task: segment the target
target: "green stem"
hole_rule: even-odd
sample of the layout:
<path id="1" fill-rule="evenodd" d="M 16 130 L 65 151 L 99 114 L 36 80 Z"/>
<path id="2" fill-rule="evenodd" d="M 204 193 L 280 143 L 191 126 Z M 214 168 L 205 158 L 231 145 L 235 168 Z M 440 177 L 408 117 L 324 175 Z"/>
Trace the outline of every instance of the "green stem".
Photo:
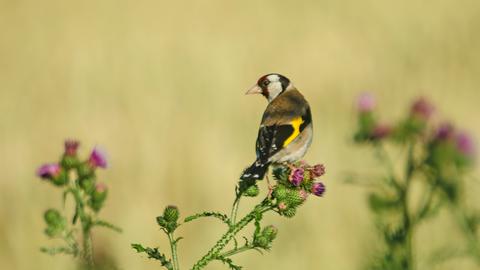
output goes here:
<path id="1" fill-rule="evenodd" d="M 204 268 L 209 262 L 213 260 L 217 257 L 219 252 L 230 242 L 230 240 L 259 214 L 263 213 L 271 209 L 269 205 L 268 197 L 259 204 L 248 214 L 236 224 L 232 225 L 229 229 L 217 242 L 208 252 L 208 253 L 201 258 L 198 262 L 194 264 L 192 270 L 198 270 Z"/>
<path id="2" fill-rule="evenodd" d="M 173 270 L 177 270 L 181 269 L 179 267 L 177 251 L 177 244 L 173 236 L 173 233 L 168 233 L 168 237 L 170 242 L 172 256 L 173 266 Z"/>
<path id="3" fill-rule="evenodd" d="M 71 190 L 75 198 L 76 206 L 76 211 L 81 223 L 82 231 L 83 249 L 82 251 L 84 262 L 88 269 L 93 269 L 94 265 L 93 252 L 91 237 L 91 219 L 86 215 L 84 207 L 85 204 L 83 200 L 78 184 L 71 188 Z"/>
<path id="4" fill-rule="evenodd" d="M 230 218 L 230 225 L 232 226 L 236 223 L 236 219 L 238 211 L 240 201 L 241 197 L 241 195 L 237 194 L 233 205 L 232 208 Z"/>
<path id="5" fill-rule="evenodd" d="M 434 183 L 429 183 L 428 189 L 426 191 L 426 195 L 425 195 L 423 200 L 418 210 L 414 215 L 412 219 L 412 224 L 416 225 L 423 219 L 428 215 L 429 211 L 431 211 L 431 207 L 434 196 L 435 191 L 438 181 L 436 177 Z"/>
<path id="6" fill-rule="evenodd" d="M 406 244 L 405 248 L 407 264 L 407 269 L 412 270 L 414 269 L 413 248 L 413 243 L 412 245 L 414 230 L 414 225 L 412 222 L 411 214 L 409 210 L 408 201 L 409 190 L 415 167 L 414 164 L 414 143 L 413 141 L 409 144 L 406 168 L 405 181 L 405 185 L 402 196 L 403 200 L 403 208 L 404 228 L 406 232 Z"/>
<path id="7" fill-rule="evenodd" d="M 414 269 L 413 260 L 413 246 L 412 242 L 413 240 L 414 228 L 412 225 L 408 212 L 408 210 L 404 209 L 404 224 L 406 232 L 406 246 L 405 244 L 406 259 L 407 265 L 406 269 L 412 270 Z"/>
<path id="8" fill-rule="evenodd" d="M 219 255 L 219 256 L 224 257 L 228 257 L 239 253 L 253 249 L 254 249 L 254 247 L 249 245 L 245 245 L 245 246 L 235 249 L 233 249 L 229 251 L 227 251 Z"/>
<path id="9" fill-rule="evenodd" d="M 392 159 L 391 160 L 390 156 L 383 146 L 383 145 L 379 143 L 375 145 L 375 147 L 377 156 L 381 163 L 382 163 L 386 166 L 388 173 L 391 177 L 388 177 L 389 184 L 391 184 L 396 190 L 400 190 L 402 189 L 402 185 L 398 182 L 396 175 L 395 170 Z"/>
<path id="10" fill-rule="evenodd" d="M 86 265 L 88 268 L 86 269 L 93 269 L 94 267 L 93 252 L 92 248 L 92 244 L 90 232 L 90 229 L 83 231 L 83 246 L 84 258 Z"/>

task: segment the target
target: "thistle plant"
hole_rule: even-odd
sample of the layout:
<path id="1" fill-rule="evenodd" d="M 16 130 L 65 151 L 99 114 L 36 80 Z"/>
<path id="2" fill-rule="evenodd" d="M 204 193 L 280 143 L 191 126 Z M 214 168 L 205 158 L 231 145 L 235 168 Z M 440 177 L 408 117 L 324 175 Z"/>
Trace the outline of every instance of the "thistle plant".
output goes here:
<path id="1" fill-rule="evenodd" d="M 107 166 L 107 160 L 104 152 L 95 147 L 89 156 L 86 160 L 81 160 L 78 156 L 77 152 L 79 145 L 79 141 L 67 140 L 65 143 L 65 150 L 58 163 L 51 163 L 42 165 L 37 171 L 37 176 L 62 191 L 63 209 L 56 209 L 52 208 L 45 211 L 44 218 L 46 225 L 44 232 L 50 239 L 60 239 L 63 245 L 51 247 L 42 247 L 41 251 L 51 255 L 60 254 L 67 254 L 79 259 L 80 257 L 82 266 L 88 269 L 93 269 L 94 264 L 91 234 L 93 228 L 99 226 L 108 228 L 118 232 L 122 231 L 118 227 L 106 221 L 99 218 L 99 213 L 105 203 L 108 193 L 108 188 L 103 182 L 99 182 L 96 175 L 97 169 L 105 169 Z M 66 200 L 70 197 L 74 199 L 74 213 L 72 217 L 67 217 L 65 209 Z"/>
<path id="2" fill-rule="evenodd" d="M 138 253 L 145 253 L 149 258 L 158 260 L 163 267 L 169 270 L 180 270 L 179 257 L 177 253 L 177 246 L 182 238 L 175 235 L 176 231 L 180 226 L 204 217 L 214 217 L 226 225 L 226 231 L 204 256 L 194 263 L 191 269 L 196 270 L 202 269 L 213 261 L 220 261 L 231 269 L 237 270 L 243 268 L 233 262 L 232 257 L 237 254 L 251 250 L 255 250 L 261 253 L 271 249 L 273 240 L 277 237 L 278 230 L 274 225 L 262 225 L 262 220 L 265 214 L 273 212 L 288 218 L 294 217 L 299 207 L 306 201 L 310 194 L 317 196 L 323 196 L 326 187 L 318 179 L 325 174 L 325 167 L 320 164 L 311 166 L 304 162 L 299 162 L 295 164 L 279 165 L 273 168 L 272 174 L 275 181 L 274 185 L 270 186 L 266 195 L 250 212 L 240 219 L 236 218 L 241 199 L 245 197 L 257 197 L 260 192 L 258 183 L 254 181 L 240 180 L 235 190 L 235 198 L 230 215 L 217 212 L 204 212 L 189 216 L 181 220 L 178 208 L 174 206 L 167 206 L 162 215 L 156 218 L 157 224 L 168 237 L 170 244 L 171 258 L 157 248 L 145 247 L 140 244 L 131 244 Z M 243 237 L 245 243 L 241 244 L 237 238 L 240 232 L 252 222 L 255 229 L 253 235 Z"/>
<path id="3" fill-rule="evenodd" d="M 372 263 L 368 265 L 368 269 L 388 269 L 392 270 L 415 269 L 416 265 L 415 248 L 415 234 L 419 226 L 434 218 L 441 209 L 449 210 L 450 214 L 456 221 L 464 236 L 467 244 L 463 249 L 456 247 L 447 247 L 431 254 L 438 260 L 455 255 L 471 255 L 480 266 L 480 244 L 476 233 L 480 225 L 479 214 L 466 206 L 463 190 L 475 161 L 475 151 L 472 139 L 468 134 L 455 128 L 452 123 L 435 120 L 435 110 L 432 104 L 423 98 L 416 99 L 405 117 L 394 123 L 384 123 L 379 121 L 374 97 L 366 93 L 358 99 L 358 126 L 353 140 L 359 145 L 369 147 L 383 169 L 381 175 L 370 180 L 371 191 L 369 195 L 369 206 L 375 217 L 379 232 L 383 239 L 383 248 Z M 421 192 L 413 192 L 413 185 L 423 188 Z"/>

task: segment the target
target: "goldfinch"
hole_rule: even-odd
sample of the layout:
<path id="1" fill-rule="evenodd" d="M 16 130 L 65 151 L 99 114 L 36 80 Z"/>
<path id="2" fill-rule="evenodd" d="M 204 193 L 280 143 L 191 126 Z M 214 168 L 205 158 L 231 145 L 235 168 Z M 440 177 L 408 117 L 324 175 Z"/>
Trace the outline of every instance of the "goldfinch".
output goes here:
<path id="1" fill-rule="evenodd" d="M 295 162 L 302 158 L 305 154 L 311 143 L 313 135 L 312 119 L 311 115 L 310 106 L 303 96 L 293 85 L 288 78 L 279 74 L 273 73 L 261 77 L 255 85 L 245 93 L 248 94 L 262 94 L 268 101 L 268 105 L 263 115 L 258 133 L 256 144 L 256 159 L 254 163 L 244 171 L 240 178 L 243 180 L 259 180 L 263 179 L 268 170 L 270 164 L 287 163 L 287 164 Z"/>

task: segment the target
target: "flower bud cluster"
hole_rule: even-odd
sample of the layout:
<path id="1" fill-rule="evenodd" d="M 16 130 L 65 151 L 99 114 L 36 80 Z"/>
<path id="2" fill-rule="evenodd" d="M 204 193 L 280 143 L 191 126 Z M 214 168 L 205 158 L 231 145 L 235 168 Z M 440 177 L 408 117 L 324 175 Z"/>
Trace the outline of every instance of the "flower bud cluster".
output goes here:
<path id="1" fill-rule="evenodd" d="M 156 218 L 158 225 L 168 233 L 173 233 L 178 226 L 179 226 L 178 222 L 179 216 L 179 211 L 177 207 L 172 205 L 165 207 L 163 215 Z"/>
<path id="2" fill-rule="evenodd" d="M 47 227 L 45 230 L 45 234 L 50 237 L 56 237 L 60 236 L 63 231 L 65 230 L 66 224 L 66 220 L 60 213 L 60 212 L 54 209 L 48 209 L 44 214 L 44 219 L 47 225 Z"/>
<path id="3" fill-rule="evenodd" d="M 97 213 L 102 208 L 107 196 L 108 190 L 106 185 L 97 181 L 97 178 L 95 173 L 97 168 L 107 168 L 107 163 L 106 154 L 98 148 L 94 148 L 87 159 L 83 161 L 78 157 L 78 148 L 80 144 L 77 140 L 67 140 L 65 143 L 65 149 L 58 163 L 48 163 L 39 167 L 37 171 L 37 176 L 59 187 L 66 187 L 78 185 L 83 191 L 86 197 L 88 197 L 88 206 Z"/>
<path id="4" fill-rule="evenodd" d="M 261 248 L 266 250 L 270 249 L 273 241 L 276 237 L 278 232 L 278 230 L 275 226 L 271 225 L 267 225 L 269 226 L 264 227 L 262 231 L 255 234 L 254 236 L 253 245 L 256 247 Z"/>
<path id="5" fill-rule="evenodd" d="M 325 174 L 325 168 L 323 164 L 319 164 L 311 166 L 302 161 L 292 165 L 284 166 L 282 165 L 274 168 L 273 173 L 274 177 L 277 181 L 277 184 L 273 190 L 272 197 L 275 201 L 277 211 L 282 215 L 288 217 L 293 217 L 296 213 L 298 207 L 306 201 L 310 194 L 321 197 L 325 191 L 325 185 L 318 179 Z"/>

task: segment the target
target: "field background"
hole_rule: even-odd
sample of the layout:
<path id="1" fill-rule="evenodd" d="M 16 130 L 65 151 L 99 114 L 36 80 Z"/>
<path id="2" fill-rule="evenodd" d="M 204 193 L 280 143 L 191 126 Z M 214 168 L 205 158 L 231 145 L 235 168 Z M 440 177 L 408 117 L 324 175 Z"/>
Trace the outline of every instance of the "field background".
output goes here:
<path id="1" fill-rule="evenodd" d="M 278 72 L 288 76 L 311 102 L 316 135 L 306 160 L 326 163 L 328 173 L 325 179 L 328 190 L 324 199 L 310 199 L 292 221 L 273 215 L 266 219 L 279 227 L 279 236 L 272 251 L 264 257 L 254 253 L 239 255 L 236 261 L 247 269 L 360 269 L 371 257 L 378 244 L 363 188 L 345 183 L 344 178 L 348 171 L 373 172 L 377 168 L 367 152 L 352 146 L 350 139 L 354 125 L 353 100 L 359 92 L 370 91 L 377 95 L 385 118 L 401 116 L 414 96 L 425 95 L 436 103 L 441 115 L 469 129 L 476 138 L 480 138 L 480 2 L 476 0 L 376 1 L 372 0 L 318 1 L 120 1 L 0 0 L 0 201 L 0 269 L 74 269 L 71 259 L 63 256 L 53 258 L 38 252 L 39 246 L 53 244 L 43 234 L 42 212 L 49 207 L 60 207 L 60 192 L 33 175 L 38 164 L 58 159 L 64 138 L 78 138 L 83 142 L 81 153 L 86 155 L 96 143 L 109 151 L 111 167 L 98 175 L 110 185 L 110 196 L 102 215 L 124 228 L 121 235 L 99 228 L 95 232 L 95 247 L 100 256 L 108 256 L 123 269 L 160 269 L 157 263 L 135 254 L 128 244 L 137 242 L 169 248 L 154 219 L 166 204 L 176 203 L 184 215 L 207 209 L 229 211 L 236 179 L 243 168 L 253 160 L 256 130 L 266 103 L 260 96 L 244 96 L 244 91 L 265 73 Z M 447 245 L 463 247 L 463 240 L 447 213 L 443 213 L 436 222 L 424 224 L 415 239 L 419 269 L 479 269 L 468 259 L 459 259 L 432 267 L 427 264 L 431 250 Z M 225 229 L 214 221 L 204 220 L 195 227 L 187 226 L 179 230 L 185 237 L 179 248 L 183 269 L 187 268 L 207 250 Z M 469 182 L 469 204 L 479 206 L 480 181 Z M 227 269 L 220 264 L 213 263 L 206 269 Z"/>

